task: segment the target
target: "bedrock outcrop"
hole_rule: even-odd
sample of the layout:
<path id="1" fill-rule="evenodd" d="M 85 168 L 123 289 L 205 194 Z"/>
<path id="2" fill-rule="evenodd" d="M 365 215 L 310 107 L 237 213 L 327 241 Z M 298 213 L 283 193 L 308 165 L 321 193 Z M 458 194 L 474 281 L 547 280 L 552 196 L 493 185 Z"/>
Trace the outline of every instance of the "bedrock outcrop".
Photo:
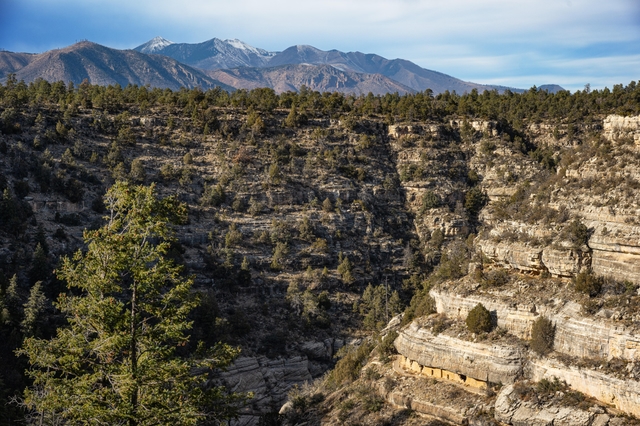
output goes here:
<path id="1" fill-rule="evenodd" d="M 616 140 L 621 136 L 631 137 L 636 144 L 640 144 L 640 116 L 634 116 L 628 117 L 617 115 L 608 115 L 603 122 L 603 132 L 604 136 L 611 140 Z"/>
<path id="2" fill-rule="evenodd" d="M 533 401 L 523 401 L 517 394 L 514 385 L 509 385 L 502 388 L 497 396 L 494 408 L 495 419 L 505 424 L 516 426 L 603 426 L 608 424 L 609 420 L 609 416 L 603 413 L 595 413 L 584 411 L 574 407 L 559 406 L 551 404 L 543 406 Z"/>
<path id="3" fill-rule="evenodd" d="M 547 272 L 556 277 L 571 277 L 592 265 L 591 252 L 588 247 L 578 248 L 555 246 L 547 246 L 543 247 L 532 245 L 519 241 L 504 241 L 496 239 L 478 240 L 477 246 L 488 259 L 500 265 L 524 272 L 537 273 Z"/>
<path id="4" fill-rule="evenodd" d="M 562 302 L 551 305 L 521 301 L 520 304 L 514 301 L 523 299 L 522 295 L 518 295 L 516 289 L 512 293 L 504 292 L 498 296 L 490 294 L 476 294 L 464 296 L 440 289 L 432 289 L 430 293 L 436 303 L 437 311 L 451 318 L 465 319 L 470 311 L 479 303 L 483 304 L 492 314 L 498 325 L 521 339 L 530 339 L 533 323 L 542 315 L 551 320 L 555 326 L 554 350 L 564 354 L 580 357 L 609 359 L 620 358 L 627 360 L 640 360 L 640 337 L 636 329 L 610 319 L 599 317 L 592 318 L 581 315 L 581 306 L 574 302 Z"/>
<path id="5" fill-rule="evenodd" d="M 622 411 L 638 416 L 640 415 L 640 382 L 633 380 L 623 380 L 598 371 L 572 366 L 567 366 L 556 360 L 549 358 L 533 359 L 529 361 L 529 374 L 532 380 L 537 381 L 557 378 L 561 381 L 565 381 L 571 388 L 611 405 Z"/>
<path id="6" fill-rule="evenodd" d="M 407 327 L 400 331 L 395 343 L 398 352 L 408 359 L 424 367 L 430 367 L 449 371 L 473 378 L 480 381 L 494 383 L 513 383 L 522 373 L 522 367 L 523 351 L 518 347 L 480 342 L 473 342 L 465 341 L 443 334 L 435 335 L 415 321 Z"/>
<path id="7" fill-rule="evenodd" d="M 289 391 L 295 384 L 300 385 L 312 379 L 307 358 L 298 356 L 286 359 L 271 360 L 265 357 L 239 357 L 219 378 L 226 384 L 229 389 L 235 392 L 253 392 L 254 396 L 249 405 L 244 408 L 235 424 L 239 425 L 256 425 L 261 415 L 278 410 L 286 400 Z"/>

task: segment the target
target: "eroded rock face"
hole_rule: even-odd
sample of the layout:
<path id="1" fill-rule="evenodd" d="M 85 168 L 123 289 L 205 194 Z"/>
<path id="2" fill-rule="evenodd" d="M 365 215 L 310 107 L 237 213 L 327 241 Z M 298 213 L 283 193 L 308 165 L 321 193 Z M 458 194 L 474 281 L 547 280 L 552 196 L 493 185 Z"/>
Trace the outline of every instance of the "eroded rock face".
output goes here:
<path id="1" fill-rule="evenodd" d="M 497 319 L 497 325 L 506 329 L 512 334 L 520 338 L 527 339 L 531 339 L 531 328 L 534 321 L 538 318 L 539 314 L 535 305 L 513 303 L 509 304 L 501 302 L 500 300 L 482 296 L 483 295 L 474 295 L 464 296 L 437 289 L 432 289 L 429 294 L 435 299 L 437 312 L 444 314 L 451 318 L 456 318 L 465 319 L 470 311 L 479 303 L 483 304 Z"/>
<path id="2" fill-rule="evenodd" d="M 422 366 L 439 368 L 474 378 L 481 381 L 495 383 L 513 383 L 522 373 L 522 366 L 523 352 L 520 348 L 488 343 L 477 343 L 460 340 L 443 334 L 435 335 L 415 322 L 399 332 L 395 345 L 399 353 Z"/>
<path id="3" fill-rule="evenodd" d="M 312 379 L 309 369 L 308 360 L 304 357 L 296 357 L 285 359 L 271 360 L 265 357 L 241 357 L 236 360 L 232 366 L 219 377 L 233 392 L 253 392 L 255 396 L 248 407 L 244 408 L 235 425 L 256 425 L 261 415 L 274 411 L 278 411 L 286 400 L 289 391 L 295 384 L 300 385 Z"/>
<path id="4" fill-rule="evenodd" d="M 485 256 L 494 261 L 517 270 L 531 272 L 540 272 L 546 269 L 542 261 L 542 249 L 537 247 L 529 247 L 521 243 L 495 242 L 492 240 L 483 240 L 478 242 L 478 246 L 482 251 Z"/>
<path id="5" fill-rule="evenodd" d="M 556 327 L 554 345 L 554 350 L 571 356 L 610 359 L 615 357 L 630 360 L 640 359 L 640 339 L 635 330 L 614 321 L 601 318 L 590 318 L 582 316 L 580 304 L 570 302 L 557 306 L 537 305 L 524 303 L 520 304 L 485 295 L 463 296 L 433 288 L 430 293 L 436 302 L 437 311 L 451 318 L 465 319 L 470 311 L 480 302 L 497 318 L 497 325 L 504 328 L 514 335 L 522 339 L 530 339 L 533 323 L 541 315 L 551 320 Z M 513 300 L 517 300 L 517 295 L 513 294 Z"/>
<path id="6" fill-rule="evenodd" d="M 574 426 L 586 426 L 593 425 L 597 417 L 599 421 L 606 420 L 608 423 L 608 416 L 604 415 L 598 415 L 575 408 L 571 407 L 545 406 L 541 406 L 531 401 L 523 401 L 518 397 L 513 385 L 509 385 L 502 388 L 498 394 L 495 405 L 495 419 L 506 424 L 516 426 L 549 426 L 553 425 Z"/>
<path id="7" fill-rule="evenodd" d="M 636 144 L 640 144 L 640 116 L 627 117 L 616 115 L 608 115 L 603 122 L 604 136 L 611 140 L 616 140 L 621 134 L 629 136 L 633 138 Z"/>
<path id="8" fill-rule="evenodd" d="M 640 415 L 640 383 L 636 381 L 619 379 L 597 371 L 578 368 L 564 365 L 555 360 L 546 358 L 530 360 L 531 380 L 538 381 L 545 379 L 553 380 L 554 376 L 565 382 L 573 389 L 594 397 L 603 402 L 610 404 L 623 411 L 637 416 Z"/>

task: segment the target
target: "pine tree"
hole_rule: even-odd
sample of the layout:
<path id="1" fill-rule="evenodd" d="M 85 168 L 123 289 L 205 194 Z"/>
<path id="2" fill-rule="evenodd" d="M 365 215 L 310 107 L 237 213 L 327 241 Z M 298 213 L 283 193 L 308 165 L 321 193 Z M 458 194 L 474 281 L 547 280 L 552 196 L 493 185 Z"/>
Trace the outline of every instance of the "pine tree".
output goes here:
<path id="1" fill-rule="evenodd" d="M 284 124 L 286 128 L 287 127 L 294 128 L 298 126 L 298 121 L 299 119 L 297 111 L 296 106 L 294 103 L 292 106 L 289 114 L 285 120 Z"/>
<path id="2" fill-rule="evenodd" d="M 31 368 L 26 372 L 34 384 L 25 391 L 24 404 L 46 422 L 72 424 L 104 424 L 138 426 L 157 424 L 192 425 L 207 419 L 221 420 L 232 415 L 239 395 L 228 395 L 220 387 L 206 387 L 208 374 L 192 374 L 196 370 L 204 372 L 228 364 L 238 352 L 227 345 L 219 345 L 202 361 L 181 358 L 176 353 L 176 347 L 187 345 L 192 324 L 187 317 L 198 302 L 191 291 L 192 279 L 183 277 L 181 268 L 166 257 L 174 236 L 168 223 L 184 221 L 187 209 L 174 198 L 157 200 L 154 187 L 131 186 L 120 181 L 106 193 L 105 199 L 108 210 L 107 222 L 102 228 L 83 234 L 89 249 L 63 260 L 57 276 L 75 291 L 59 297 L 56 307 L 67 316 L 68 326 L 57 330 L 57 335 L 50 340 L 27 338 L 18 353 L 27 357 Z"/>
<path id="3" fill-rule="evenodd" d="M 31 267 L 29 274 L 31 283 L 35 283 L 38 281 L 43 281 L 47 279 L 50 273 L 50 269 L 48 260 L 44 249 L 40 243 L 38 243 L 34 252 Z"/>
<path id="4" fill-rule="evenodd" d="M 37 336 L 39 333 L 39 324 L 42 320 L 42 316 L 47 304 L 47 299 L 42 290 L 42 282 L 38 280 L 31 289 L 29 298 L 24 306 L 24 317 L 20 325 L 21 331 L 25 337 Z"/>
<path id="5" fill-rule="evenodd" d="M 18 284 L 17 275 L 14 274 L 10 281 L 5 293 L 5 307 L 6 311 L 3 310 L 3 319 L 5 324 L 17 324 L 21 315 L 21 299 L 18 290 Z"/>

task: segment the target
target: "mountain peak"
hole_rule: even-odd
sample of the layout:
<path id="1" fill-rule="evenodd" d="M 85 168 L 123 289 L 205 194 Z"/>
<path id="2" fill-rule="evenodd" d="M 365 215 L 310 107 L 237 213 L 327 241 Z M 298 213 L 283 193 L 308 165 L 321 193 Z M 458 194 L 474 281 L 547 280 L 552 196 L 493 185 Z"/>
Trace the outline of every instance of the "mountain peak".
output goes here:
<path id="1" fill-rule="evenodd" d="M 143 53 L 155 53 L 170 45 L 174 44 L 174 43 L 160 36 L 157 36 L 149 41 L 133 49 Z"/>

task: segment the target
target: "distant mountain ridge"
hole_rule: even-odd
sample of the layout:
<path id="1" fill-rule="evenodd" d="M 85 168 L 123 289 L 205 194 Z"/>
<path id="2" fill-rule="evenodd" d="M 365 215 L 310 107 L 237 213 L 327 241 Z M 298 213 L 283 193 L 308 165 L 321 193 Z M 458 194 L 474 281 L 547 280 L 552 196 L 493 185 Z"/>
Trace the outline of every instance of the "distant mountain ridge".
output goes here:
<path id="1" fill-rule="evenodd" d="M 390 60 L 375 54 L 366 54 L 359 52 L 324 51 L 308 45 L 294 45 L 280 52 L 273 52 L 251 46 L 237 39 L 220 40 L 216 38 L 200 43 L 176 43 L 158 36 L 131 50 L 118 50 L 87 41 L 39 54 L 17 53 L 0 51 L 0 82 L 10 73 L 15 73 L 17 78 L 28 83 L 40 78 L 50 81 L 71 81 L 79 83 L 86 79 L 93 84 L 105 85 L 112 84 L 132 84 L 174 89 L 200 87 L 204 90 L 218 85 L 226 90 L 268 87 L 279 93 L 298 90 L 302 85 L 321 92 L 366 93 L 382 94 L 392 92 L 402 94 L 430 90 L 435 94 L 454 91 L 461 94 L 475 89 L 481 92 L 488 90 L 521 92 L 525 90 L 494 85 L 485 85 L 464 81 L 440 72 L 429 70 L 403 59 Z M 552 84 L 539 87 L 553 93 L 565 89 Z"/>
<path id="2" fill-rule="evenodd" d="M 294 45 L 281 52 L 269 52 L 263 49 L 255 48 L 243 43 L 241 48 L 229 47 L 232 40 L 220 40 L 215 38 L 206 42 L 194 44 L 170 44 L 152 51 L 146 46 L 156 46 L 166 39 L 158 37 L 134 49 L 141 52 L 165 55 L 192 66 L 207 70 L 242 67 L 269 68 L 295 64 L 330 65 L 342 71 L 369 74 L 381 74 L 415 91 L 422 91 L 430 89 L 436 94 L 446 91 L 462 93 L 476 89 L 481 92 L 487 90 L 497 90 L 502 93 L 506 88 L 520 93 L 522 89 L 508 88 L 503 86 L 485 85 L 467 82 L 439 72 L 425 69 L 409 61 L 400 59 L 389 60 L 375 54 L 364 54 L 360 52 L 350 52 L 346 53 L 336 50 L 324 51 L 308 45 Z M 302 68 L 298 71 L 316 74 L 318 72 L 310 68 Z M 257 75 L 261 72 L 257 71 L 255 83 L 269 78 Z M 304 79 L 306 77 L 298 76 L 294 80 Z M 268 70 L 268 74 L 273 74 L 274 70 Z M 243 80 L 248 85 L 252 85 L 249 81 Z M 252 56 L 246 52 L 253 52 Z"/>
<path id="3" fill-rule="evenodd" d="M 201 71 L 178 62 L 173 59 L 159 55 L 147 55 L 131 50 L 121 50 L 113 49 L 94 43 L 85 41 L 60 49 L 48 51 L 41 54 L 25 56 L 25 54 L 5 52 L 0 57 L 0 64 L 25 64 L 20 68 L 9 71 L 15 73 L 18 80 L 30 82 L 40 78 L 50 81 L 72 81 L 77 84 L 86 79 L 91 83 L 100 85 L 119 84 L 124 87 L 128 84 L 147 85 L 177 90 L 181 87 L 200 87 L 205 89 L 220 86 L 228 90 L 234 89 L 211 78 Z M 8 74 L 5 70 L 4 75 Z"/>
<path id="4" fill-rule="evenodd" d="M 185 43 L 173 43 L 161 37 L 156 37 L 148 42 L 133 49 L 142 53 L 153 54 L 158 54 L 170 57 L 183 63 L 194 67 L 207 70 L 225 68 L 248 67 L 264 67 L 276 53 L 253 47 L 237 39 L 229 40 L 221 40 L 216 38 L 200 43 L 193 44 Z"/>
<path id="5" fill-rule="evenodd" d="M 380 74 L 357 73 L 350 71 L 344 71 L 330 65 L 287 64 L 274 67 L 264 68 L 253 68 L 245 67 L 230 69 L 221 69 L 205 71 L 211 77 L 228 85 L 241 89 L 252 89 L 260 87 L 271 87 L 277 92 L 296 91 L 303 85 L 314 91 L 352 93 L 358 95 L 371 93 L 378 95 L 397 92 L 402 95 L 415 92 L 414 90 Z"/>

